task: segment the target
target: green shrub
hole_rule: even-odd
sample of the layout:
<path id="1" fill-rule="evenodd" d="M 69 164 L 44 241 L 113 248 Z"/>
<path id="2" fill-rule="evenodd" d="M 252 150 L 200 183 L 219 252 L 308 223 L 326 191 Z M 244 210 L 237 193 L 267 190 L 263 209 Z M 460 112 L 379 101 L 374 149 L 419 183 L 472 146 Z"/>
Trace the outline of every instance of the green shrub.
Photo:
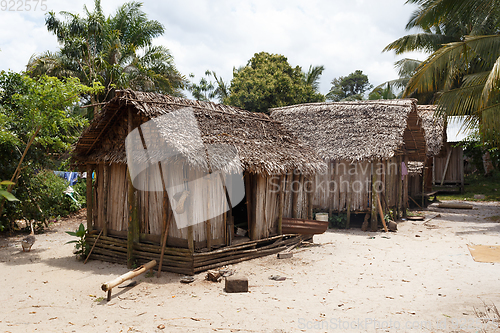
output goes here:
<path id="1" fill-rule="evenodd" d="M 333 228 L 344 229 L 346 228 L 347 220 L 347 214 L 340 214 L 334 215 L 336 214 L 331 214 L 331 216 L 329 216 L 329 228 Z"/>

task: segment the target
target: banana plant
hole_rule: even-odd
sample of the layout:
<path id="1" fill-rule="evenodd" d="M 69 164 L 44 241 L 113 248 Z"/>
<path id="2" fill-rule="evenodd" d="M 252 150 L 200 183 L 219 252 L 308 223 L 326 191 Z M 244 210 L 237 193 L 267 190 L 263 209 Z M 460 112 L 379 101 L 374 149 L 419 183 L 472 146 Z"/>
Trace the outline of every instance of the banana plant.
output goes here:
<path id="1" fill-rule="evenodd" d="M 2 197 L 9 201 L 20 201 L 14 195 L 7 191 L 8 190 L 4 187 L 11 185 L 15 185 L 13 182 L 9 181 L 1 181 L 0 184 L 0 197 Z"/>

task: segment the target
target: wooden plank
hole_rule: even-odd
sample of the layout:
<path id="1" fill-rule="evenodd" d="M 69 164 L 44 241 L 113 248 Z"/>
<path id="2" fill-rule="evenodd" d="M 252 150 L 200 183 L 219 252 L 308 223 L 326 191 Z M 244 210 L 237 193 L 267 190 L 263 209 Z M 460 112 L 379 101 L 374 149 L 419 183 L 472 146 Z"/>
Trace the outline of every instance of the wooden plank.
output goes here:
<path id="1" fill-rule="evenodd" d="M 441 182 L 441 186 L 443 186 L 447 171 L 448 171 L 448 167 L 449 165 L 450 159 L 453 149 L 452 147 L 449 147 L 449 151 L 447 157 L 444 169 L 442 176 Z"/>
<path id="2" fill-rule="evenodd" d="M 398 167 L 399 173 L 398 171 L 397 186 L 397 203 L 398 219 L 400 218 L 406 214 L 406 212 L 403 212 L 402 208 L 403 192 L 403 182 L 401 178 L 402 178 L 402 156 L 398 156 Z"/>
<path id="3" fill-rule="evenodd" d="M 86 184 L 86 190 L 87 212 L 87 230 L 92 232 L 93 228 L 93 197 L 92 193 L 93 189 L 92 180 L 92 165 L 87 163 L 86 168 L 87 175 Z"/>
<path id="4" fill-rule="evenodd" d="M 133 248 L 134 242 L 139 235 L 135 236 L 136 228 L 136 220 L 138 220 L 137 212 L 137 208 L 135 194 L 135 190 L 132 181 L 129 168 L 127 168 L 128 186 L 128 217 L 127 240 L 127 267 L 132 268 L 135 260 L 133 252 Z M 132 109 L 130 106 L 128 109 L 128 133 L 131 133 L 133 129 L 133 124 L 132 126 L 133 118 Z"/>
<path id="5" fill-rule="evenodd" d="M 280 176 L 279 192 L 278 203 L 279 201 L 278 208 L 278 226 L 277 231 L 280 236 L 282 233 L 282 226 L 283 216 L 284 204 L 285 196 L 284 189 L 286 176 Z"/>
<path id="6" fill-rule="evenodd" d="M 388 232 L 387 226 L 385 220 L 382 208 L 380 200 L 380 195 L 377 195 L 377 204 L 380 216 L 384 229 L 385 232 Z"/>
<path id="7" fill-rule="evenodd" d="M 376 167 L 374 166 L 374 162 L 372 162 L 371 165 L 371 172 L 372 170 L 371 179 L 372 179 L 371 184 L 372 193 L 371 194 L 371 230 L 373 231 L 377 231 L 378 227 L 377 221 L 376 202 L 377 195 L 376 190 L 377 192 L 376 185 L 377 180 Z"/>
<path id="8" fill-rule="evenodd" d="M 188 231 L 188 247 L 191 253 L 194 253 L 195 248 L 194 243 L 194 239 L 193 226 L 191 225 L 187 227 Z"/>
<path id="9" fill-rule="evenodd" d="M 350 228 L 351 214 L 351 210 L 352 190 L 352 170 L 353 166 L 355 169 L 355 165 L 354 164 L 350 164 L 349 169 L 349 177 L 348 175 L 349 181 L 349 186 L 347 190 L 347 215 L 347 219 L 345 228 L 348 229 Z"/>
<path id="10" fill-rule="evenodd" d="M 161 247 L 162 248 L 160 257 L 159 262 L 159 266 L 157 274 L 158 279 L 159 278 L 161 273 L 160 273 L 162 268 L 165 250 L 167 238 L 168 236 L 169 222 L 169 214 L 172 214 L 171 210 L 167 209 L 169 208 L 168 201 L 168 195 L 166 190 L 164 190 L 163 193 L 163 210 L 162 214 L 163 220 L 163 231 L 162 235 L 163 235 Z"/>
<path id="11" fill-rule="evenodd" d="M 106 163 L 103 167 L 103 224 L 103 235 L 107 237 L 108 225 L 108 204 L 109 184 L 109 179 L 108 181 L 109 175 L 109 167 Z"/>

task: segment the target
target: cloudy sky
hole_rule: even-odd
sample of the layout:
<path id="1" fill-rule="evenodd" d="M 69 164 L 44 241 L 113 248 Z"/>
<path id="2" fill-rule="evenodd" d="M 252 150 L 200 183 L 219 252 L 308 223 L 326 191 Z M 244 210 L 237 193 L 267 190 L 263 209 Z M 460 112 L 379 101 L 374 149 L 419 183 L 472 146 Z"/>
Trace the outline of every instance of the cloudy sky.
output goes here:
<path id="1" fill-rule="evenodd" d="M 163 45 L 170 49 L 179 70 L 185 75 L 193 73 L 198 81 L 207 69 L 214 71 L 228 82 L 232 77 L 232 68 L 245 65 L 254 53 L 263 51 L 285 55 L 292 66 L 299 65 L 306 71 L 310 65 L 325 65 L 325 70 L 322 75 L 320 90 L 323 94 L 327 93 L 333 78 L 346 75 L 358 69 L 364 72 L 374 86 L 398 76 L 392 64 L 403 57 L 388 53 L 382 53 L 382 49 L 389 43 L 407 33 L 404 28 L 415 6 L 404 4 L 405 0 L 231 0 L 175 0 L 157 1 L 145 0 L 143 8 L 149 18 L 157 20 L 165 26 L 165 35 L 155 40 L 155 44 Z M 25 5 L 29 0 L 16 1 L 15 11 L 5 10 L 4 4 L 15 1 L 3 1 L 0 10 L 0 70 L 22 71 L 32 55 L 48 50 L 55 51 L 58 47 L 55 36 L 48 33 L 44 25 L 45 14 L 47 10 L 82 13 L 84 4 L 93 9 L 93 0 L 40 0 L 36 11 L 33 7 L 37 1 L 31 0 L 32 9 L 28 12 Z M 111 0 L 101 0 L 106 15 L 112 14 L 123 1 Z M 424 59 L 422 54 L 410 54 L 405 57 Z"/>

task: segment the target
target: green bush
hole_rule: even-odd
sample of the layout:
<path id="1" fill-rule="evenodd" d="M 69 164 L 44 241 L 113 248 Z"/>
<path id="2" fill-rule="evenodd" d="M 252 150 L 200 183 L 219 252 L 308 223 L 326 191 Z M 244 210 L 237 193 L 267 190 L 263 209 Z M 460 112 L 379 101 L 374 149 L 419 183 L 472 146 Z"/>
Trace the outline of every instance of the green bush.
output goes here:
<path id="1" fill-rule="evenodd" d="M 339 214 L 335 215 L 333 213 L 330 217 L 329 215 L 329 228 L 333 228 L 344 229 L 346 228 L 347 220 L 347 214 Z"/>
<path id="2" fill-rule="evenodd" d="M 85 182 L 81 180 L 74 186 L 75 192 L 73 195 L 77 202 L 63 192 L 69 187 L 68 181 L 59 177 L 49 170 L 42 170 L 35 174 L 36 170 L 32 172 L 24 172 L 13 192 L 20 201 L 15 203 L 10 203 L 6 210 L 5 215 L 10 220 L 22 219 L 31 220 L 42 222 L 51 221 L 69 214 L 78 210 L 85 205 Z M 6 224 L 6 217 L 1 223 Z"/>

